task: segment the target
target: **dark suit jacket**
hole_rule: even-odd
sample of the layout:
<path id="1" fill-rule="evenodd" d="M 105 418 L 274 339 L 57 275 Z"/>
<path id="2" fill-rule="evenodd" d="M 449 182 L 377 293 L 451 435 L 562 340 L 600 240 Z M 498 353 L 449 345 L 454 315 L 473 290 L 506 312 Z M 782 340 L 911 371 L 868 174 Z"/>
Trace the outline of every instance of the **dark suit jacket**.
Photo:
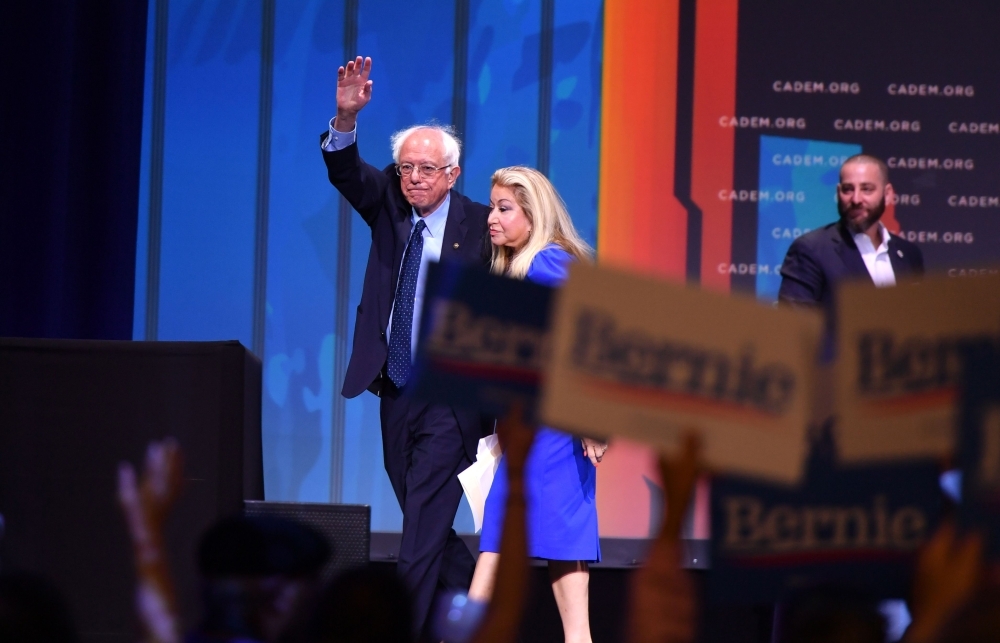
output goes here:
<path id="1" fill-rule="evenodd" d="M 353 398 L 366 389 L 379 394 L 383 367 L 387 359 L 388 346 L 386 332 L 404 250 L 412 228 L 411 207 L 404 197 L 393 164 L 381 170 L 363 162 L 356 143 L 342 150 L 323 153 L 330 181 L 362 217 L 371 229 L 372 242 L 363 284 L 361 301 L 357 311 L 352 353 L 342 389 L 344 397 Z M 488 207 L 474 202 L 452 189 L 449 211 L 442 244 L 441 261 L 459 261 L 485 264 L 489 259 L 489 247 L 486 242 Z M 478 415 L 456 411 L 456 415 L 474 459 L 475 445 L 481 435 Z M 321 141 L 328 135 L 324 131 Z"/>
<path id="2" fill-rule="evenodd" d="M 832 305 L 834 289 L 838 283 L 846 279 L 871 278 L 852 236 L 843 224 L 839 221 L 803 235 L 793 242 L 787 253 L 781 268 L 782 279 L 778 295 L 779 302 L 802 305 L 821 305 L 829 309 Z M 921 276 L 924 270 L 922 253 L 916 245 L 890 233 L 888 249 L 893 272 L 897 280 L 909 276 Z"/>

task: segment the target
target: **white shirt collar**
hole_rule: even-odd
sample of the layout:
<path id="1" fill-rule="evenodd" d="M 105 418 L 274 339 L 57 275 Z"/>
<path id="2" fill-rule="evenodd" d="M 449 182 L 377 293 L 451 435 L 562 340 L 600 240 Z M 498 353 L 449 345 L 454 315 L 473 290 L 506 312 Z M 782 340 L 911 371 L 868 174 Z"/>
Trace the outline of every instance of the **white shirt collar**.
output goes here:
<path id="1" fill-rule="evenodd" d="M 442 238 L 447 221 L 447 217 L 450 205 L 450 190 L 445 199 L 440 206 L 431 213 L 424 217 L 420 217 L 416 210 L 411 208 L 412 221 L 414 225 L 422 218 L 425 223 L 429 235 L 434 238 Z"/>
<path id="2" fill-rule="evenodd" d="M 879 222 L 876 223 L 879 230 L 881 241 L 880 245 L 876 248 L 867 234 L 863 232 L 852 233 L 852 237 L 859 249 L 866 248 L 870 245 L 875 252 L 888 252 L 888 243 L 890 238 L 890 234 L 886 228 Z M 869 245 L 864 245 L 866 243 Z"/>

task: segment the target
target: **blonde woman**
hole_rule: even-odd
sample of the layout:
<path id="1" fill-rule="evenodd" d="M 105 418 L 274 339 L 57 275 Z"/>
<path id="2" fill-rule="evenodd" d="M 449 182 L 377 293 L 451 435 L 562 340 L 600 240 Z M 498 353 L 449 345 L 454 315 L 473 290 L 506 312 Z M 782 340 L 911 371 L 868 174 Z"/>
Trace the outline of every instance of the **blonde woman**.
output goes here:
<path id="1" fill-rule="evenodd" d="M 567 643 L 590 643 L 588 563 L 600 561 L 595 491 L 596 468 L 608 446 L 597 441 L 579 438 L 541 426 L 523 471 L 527 509 L 528 555 L 548 560 L 549 572 Z M 546 176 L 531 168 L 516 166 L 497 170 L 493 176 L 488 224 L 492 248 L 492 272 L 556 287 L 565 280 L 571 261 L 592 261 L 592 251 L 575 230 L 562 200 Z M 469 594 L 475 600 L 488 601 L 492 593 L 497 571 L 508 477 L 506 463 L 502 461 L 486 503 L 479 557 Z"/>

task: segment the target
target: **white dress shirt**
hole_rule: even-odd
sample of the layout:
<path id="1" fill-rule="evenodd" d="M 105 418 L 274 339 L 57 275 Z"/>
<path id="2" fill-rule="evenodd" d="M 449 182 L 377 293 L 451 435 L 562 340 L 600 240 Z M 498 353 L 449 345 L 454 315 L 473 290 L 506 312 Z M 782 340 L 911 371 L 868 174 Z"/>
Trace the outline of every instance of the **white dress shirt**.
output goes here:
<path id="1" fill-rule="evenodd" d="M 450 204 L 450 191 L 444 201 L 437 209 L 423 218 L 426 226 L 422 233 L 423 245 L 421 260 L 415 292 L 411 341 L 411 360 L 415 358 L 417 339 L 419 335 L 420 319 L 426 282 L 427 264 L 432 261 L 439 263 Z M 331 119 L 329 136 L 322 142 L 322 148 L 329 152 L 337 151 L 347 147 L 356 141 L 356 127 L 350 132 L 345 133 L 335 130 Z M 392 320 L 392 311 L 390 313 L 386 334 L 387 342 L 391 338 Z M 415 226 L 420 217 L 415 210 L 411 208 L 412 223 Z M 402 270 L 398 278 L 402 277 Z"/>
<path id="2" fill-rule="evenodd" d="M 887 287 L 896 285 L 895 277 L 890 258 L 888 245 L 890 234 L 881 223 L 877 223 L 881 241 L 880 245 L 876 249 L 867 233 L 852 233 L 856 245 L 860 252 L 867 269 L 876 287 Z"/>

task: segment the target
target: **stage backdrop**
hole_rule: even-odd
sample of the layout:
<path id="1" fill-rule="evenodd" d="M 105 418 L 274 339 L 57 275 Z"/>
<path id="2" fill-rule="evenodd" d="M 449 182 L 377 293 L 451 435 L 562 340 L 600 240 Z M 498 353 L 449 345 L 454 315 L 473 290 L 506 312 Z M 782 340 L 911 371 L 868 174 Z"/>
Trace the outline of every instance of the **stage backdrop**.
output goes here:
<path id="1" fill-rule="evenodd" d="M 780 261 L 794 237 L 836 219 L 834 188 L 841 159 L 863 150 L 887 159 L 898 196 L 884 217 L 890 227 L 921 246 L 929 268 L 960 277 L 1000 259 L 1000 59 L 993 55 L 991 38 L 1000 28 L 1000 8 L 985 0 L 949 6 L 931 2 L 781 2 L 757 0 L 464 0 L 416 5 L 400 0 L 150 0 L 134 338 L 173 340 L 239 339 L 263 358 L 265 483 L 267 499 L 370 503 L 373 530 L 399 530 L 402 519 L 382 465 L 377 398 L 368 394 L 349 401 L 339 397 L 370 240 L 367 228 L 327 182 L 316 140 L 335 110 L 335 68 L 356 53 L 373 57 L 374 97 L 358 123 L 361 153 L 378 167 L 391 162 L 387 137 L 396 129 L 430 119 L 457 125 L 465 144 L 460 190 L 480 201 L 488 200 L 489 175 L 499 166 L 523 162 L 546 171 L 561 192 L 579 229 L 598 249 L 599 260 L 716 289 L 754 292 L 768 302 L 776 297 Z M 602 536 L 645 537 L 654 526 L 659 498 L 649 452 L 619 442 L 600 471 L 598 497 Z M 471 513 L 463 506 L 455 522 L 459 531 L 471 531 Z"/>

